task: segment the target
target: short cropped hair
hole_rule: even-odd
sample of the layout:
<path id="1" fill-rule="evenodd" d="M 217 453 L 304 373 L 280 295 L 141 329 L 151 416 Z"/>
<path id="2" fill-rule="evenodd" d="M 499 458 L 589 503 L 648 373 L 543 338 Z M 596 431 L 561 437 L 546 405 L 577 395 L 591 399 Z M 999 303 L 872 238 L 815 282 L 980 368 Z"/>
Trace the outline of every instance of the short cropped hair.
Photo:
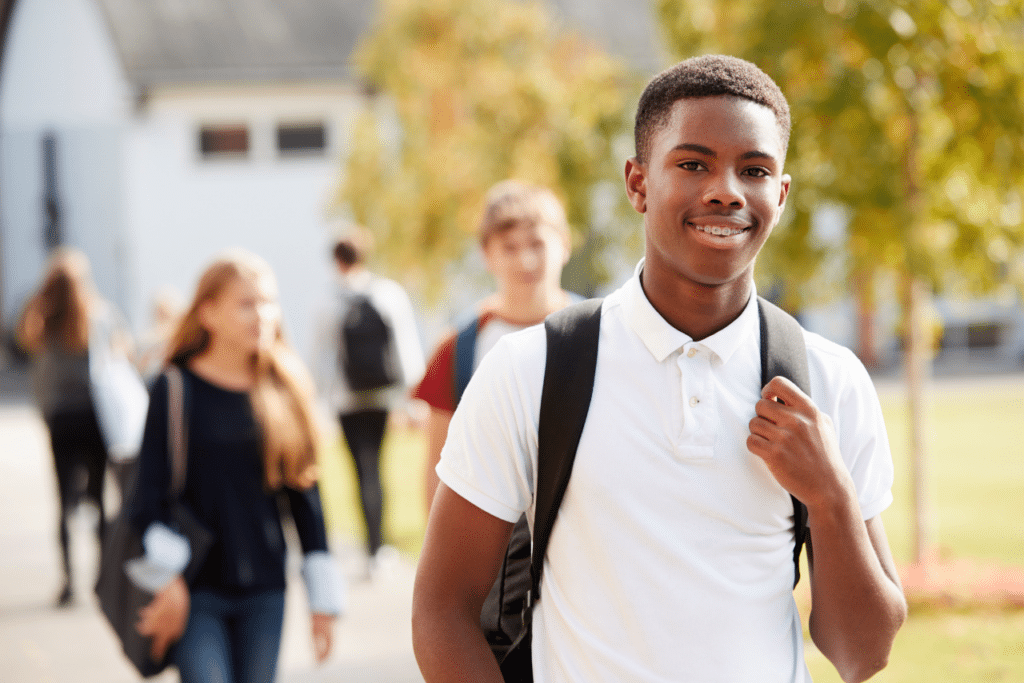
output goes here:
<path id="1" fill-rule="evenodd" d="M 361 248 L 357 245 L 356 240 L 346 237 L 338 240 L 335 244 L 333 250 L 333 255 L 336 262 L 346 267 L 350 267 L 354 265 L 362 263 L 365 259 L 365 254 Z"/>
<path id="2" fill-rule="evenodd" d="M 784 153 L 788 146 L 791 124 L 788 102 L 776 83 L 753 63 L 732 56 L 716 55 L 704 55 L 687 59 L 656 75 L 647 85 L 640 98 L 636 113 L 634 133 L 636 158 L 643 164 L 647 161 L 655 131 L 667 124 L 674 104 L 683 99 L 730 95 L 750 100 L 769 108 L 775 114 Z"/>
<path id="3" fill-rule="evenodd" d="M 502 234 L 519 225 L 535 226 L 543 223 L 555 228 L 568 244 L 570 240 L 569 228 L 564 207 L 555 194 L 548 188 L 529 184 L 516 180 L 507 180 L 498 183 L 491 188 L 486 195 L 484 212 L 478 228 L 480 244 L 484 247 L 492 237 Z"/>

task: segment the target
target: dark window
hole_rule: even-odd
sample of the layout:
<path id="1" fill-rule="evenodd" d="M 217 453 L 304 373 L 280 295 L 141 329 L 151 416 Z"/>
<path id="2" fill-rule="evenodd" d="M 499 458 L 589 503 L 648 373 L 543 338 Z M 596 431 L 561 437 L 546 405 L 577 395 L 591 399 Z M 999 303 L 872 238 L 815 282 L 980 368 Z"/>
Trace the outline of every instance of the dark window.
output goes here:
<path id="1" fill-rule="evenodd" d="M 946 349 L 954 348 L 981 349 L 997 348 L 1005 337 L 1006 333 L 1006 324 L 995 322 L 980 322 L 975 323 L 948 325 L 944 330 L 941 342 L 941 348 Z"/>
<path id="2" fill-rule="evenodd" d="M 204 157 L 221 156 L 246 156 L 249 150 L 249 134 L 248 127 L 244 125 L 227 125 L 225 126 L 204 126 L 200 132 L 200 151 Z"/>
<path id="3" fill-rule="evenodd" d="M 326 133 L 324 124 L 282 124 L 277 127 L 277 143 L 279 152 L 283 154 L 322 154 L 326 147 Z"/>
<path id="4" fill-rule="evenodd" d="M 1002 326 L 997 323 L 976 323 L 968 326 L 967 331 L 967 346 L 972 349 L 981 348 L 994 348 L 999 346 L 1002 335 Z"/>

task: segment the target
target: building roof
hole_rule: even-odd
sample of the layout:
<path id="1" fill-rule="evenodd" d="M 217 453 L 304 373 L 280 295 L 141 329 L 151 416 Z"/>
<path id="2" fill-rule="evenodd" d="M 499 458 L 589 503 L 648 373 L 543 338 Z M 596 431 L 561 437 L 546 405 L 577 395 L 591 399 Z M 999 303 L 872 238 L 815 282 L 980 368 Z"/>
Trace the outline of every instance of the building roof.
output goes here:
<path id="1" fill-rule="evenodd" d="M 235 80 L 275 80 L 297 78 L 351 78 L 349 59 L 359 37 L 371 23 L 374 2 L 364 0 L 97 0 L 106 18 L 129 81 L 141 86 L 170 83 Z"/>
<path id="2" fill-rule="evenodd" d="M 209 81 L 250 81 L 292 79 L 347 79 L 352 77 L 349 58 L 361 34 L 370 27 L 376 4 L 373 0 L 96 0 L 105 15 L 128 78 L 136 86 Z M 638 69 L 647 72 L 658 69 L 664 60 L 660 39 L 648 3 L 635 3 L 630 0 L 547 0 L 568 27 L 577 28 Z"/>

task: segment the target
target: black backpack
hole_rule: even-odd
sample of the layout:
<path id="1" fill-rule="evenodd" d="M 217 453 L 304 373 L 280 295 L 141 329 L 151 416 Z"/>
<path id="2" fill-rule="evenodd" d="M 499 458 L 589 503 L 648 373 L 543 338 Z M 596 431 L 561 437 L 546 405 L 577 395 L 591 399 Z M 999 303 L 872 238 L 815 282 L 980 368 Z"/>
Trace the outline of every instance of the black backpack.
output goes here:
<path id="1" fill-rule="evenodd" d="M 530 532 L 524 515 L 514 527 L 500 572 L 482 608 L 481 625 L 507 683 L 532 683 L 532 608 L 540 596 L 540 580 L 546 548 L 562 498 L 566 490 L 591 399 L 596 368 L 602 300 L 593 299 L 569 307 L 549 316 L 545 321 L 547 352 L 538 430 L 538 474 L 535 491 L 535 523 L 532 554 Z M 799 323 L 791 316 L 759 296 L 758 305 L 761 328 L 760 346 L 762 386 L 775 376 L 784 376 L 809 394 L 809 376 L 805 344 Z M 794 507 L 794 561 L 796 583 L 800 579 L 799 560 L 803 545 L 808 536 L 806 507 L 791 495 Z"/>
<path id="2" fill-rule="evenodd" d="M 395 385 L 399 379 L 394 360 L 392 330 L 366 294 L 356 293 L 348 296 L 348 306 L 342 318 L 340 329 L 339 362 L 349 387 L 356 391 L 379 389 Z"/>

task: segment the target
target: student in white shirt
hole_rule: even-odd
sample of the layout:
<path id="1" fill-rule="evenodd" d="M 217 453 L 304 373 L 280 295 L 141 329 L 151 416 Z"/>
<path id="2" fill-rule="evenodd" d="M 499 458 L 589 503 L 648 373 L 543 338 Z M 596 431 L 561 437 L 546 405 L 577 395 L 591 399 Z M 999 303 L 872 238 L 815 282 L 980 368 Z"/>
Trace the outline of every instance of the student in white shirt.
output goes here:
<path id="1" fill-rule="evenodd" d="M 424 356 L 418 333 L 413 306 L 404 288 L 396 282 L 371 272 L 366 264 L 371 240 L 366 230 L 358 229 L 336 241 L 332 253 L 338 277 L 333 299 L 319 314 L 314 357 L 314 374 L 321 399 L 339 422 L 357 473 L 362 511 L 367 530 L 367 550 L 371 567 L 375 564 L 378 551 L 384 546 L 383 527 L 384 498 L 380 470 L 381 450 L 390 412 L 406 404 L 408 389 L 419 381 L 424 371 Z M 390 337 L 388 364 L 394 373 L 394 381 L 389 385 L 371 389 L 352 388 L 341 361 L 348 352 L 341 331 L 343 319 L 357 297 L 366 297 L 387 326 Z"/>
<path id="2" fill-rule="evenodd" d="M 666 681 L 807 681 L 799 617 L 793 601 L 793 494 L 807 506 L 811 541 L 811 637 L 847 681 L 863 681 L 884 667 L 907 608 L 879 514 L 891 502 L 892 462 L 876 394 L 862 365 L 849 351 L 805 331 L 813 399 L 779 376 L 760 390 L 759 333 L 753 276 L 755 258 L 781 216 L 791 183 L 783 168 L 789 133 L 789 107 L 775 83 L 752 64 L 731 57 L 705 56 L 681 62 L 653 79 L 639 102 L 636 130 L 636 156 L 625 163 L 626 188 L 633 207 L 644 216 L 645 254 L 633 278 L 604 301 L 593 398 L 572 474 L 547 548 L 541 594 L 533 615 L 533 673 L 537 682 Z M 545 354 L 544 329 L 537 327 L 503 337 L 477 370 L 453 419 L 438 471 L 440 479 L 416 579 L 413 620 L 415 652 L 426 681 L 501 681 L 501 673 L 479 627 L 479 610 L 498 570 L 512 524 L 524 510 L 532 517 L 539 406 Z"/>

